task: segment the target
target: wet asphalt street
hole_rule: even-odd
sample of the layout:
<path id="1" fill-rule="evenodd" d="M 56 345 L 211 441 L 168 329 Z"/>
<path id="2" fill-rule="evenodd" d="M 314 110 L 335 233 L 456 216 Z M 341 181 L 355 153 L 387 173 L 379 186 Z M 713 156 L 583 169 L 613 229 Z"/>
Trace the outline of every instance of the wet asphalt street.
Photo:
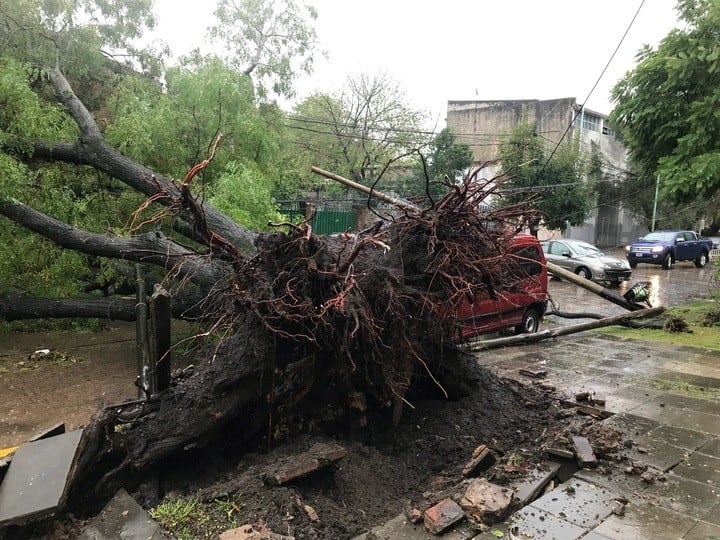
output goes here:
<path id="1" fill-rule="evenodd" d="M 622 295 L 637 282 L 650 282 L 653 290 L 650 300 L 652 306 L 674 307 L 699 299 L 709 298 L 713 287 L 712 277 L 716 267 L 714 261 L 700 269 L 691 262 L 676 263 L 670 270 L 663 270 L 660 265 L 639 265 L 635 268 L 629 281 L 613 289 Z M 551 278 L 549 284 L 549 292 L 559 311 L 576 313 L 581 312 L 588 312 L 606 315 L 617 315 L 625 312 L 624 308 L 617 306 L 593 293 L 568 282 Z M 620 250 L 606 252 L 618 258 L 624 258 L 624 252 Z M 559 324 L 567 324 L 560 318 L 551 315 L 551 319 Z"/>

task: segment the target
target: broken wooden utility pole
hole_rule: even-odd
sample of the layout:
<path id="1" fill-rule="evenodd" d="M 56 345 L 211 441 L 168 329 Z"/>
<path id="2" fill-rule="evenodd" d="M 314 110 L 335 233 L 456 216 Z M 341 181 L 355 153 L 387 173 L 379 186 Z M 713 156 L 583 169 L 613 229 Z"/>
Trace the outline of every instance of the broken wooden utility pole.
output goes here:
<path id="1" fill-rule="evenodd" d="M 513 345 L 532 343 L 560 336 L 622 323 L 631 320 L 659 315 L 666 310 L 663 306 L 644 309 L 639 309 L 632 312 L 574 325 L 563 326 L 534 333 L 523 334 L 482 341 L 476 341 L 465 344 L 464 349 L 473 352 L 488 350 Z"/>
<path id="2" fill-rule="evenodd" d="M 640 305 L 629 301 L 616 292 L 585 278 L 580 277 L 573 273 L 548 261 L 547 266 L 548 272 L 559 278 L 562 278 L 590 291 L 630 311 L 636 311 L 644 308 Z"/>

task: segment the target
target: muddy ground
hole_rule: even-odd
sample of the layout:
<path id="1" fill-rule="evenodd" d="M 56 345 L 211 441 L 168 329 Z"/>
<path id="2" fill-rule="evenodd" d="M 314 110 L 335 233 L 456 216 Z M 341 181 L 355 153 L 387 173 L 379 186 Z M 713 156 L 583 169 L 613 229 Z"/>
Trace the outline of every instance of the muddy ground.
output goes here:
<path id="1" fill-rule="evenodd" d="M 462 469 L 478 445 L 487 444 L 499 461 L 486 476 L 500 484 L 522 475 L 526 467 L 543 461 L 543 446 L 567 444 L 567 434 L 585 432 L 595 423 L 586 417 L 568 419 L 548 391 L 510 379 L 501 379 L 479 368 L 477 372 L 467 374 L 479 382 L 474 393 L 457 402 L 442 400 L 414 403 L 391 438 L 369 431 L 364 440 L 352 439 L 338 441 L 350 452 L 336 467 L 285 487 L 267 487 L 263 482 L 263 472 L 280 458 L 297 454 L 326 439 L 322 433 L 312 433 L 277 448 L 260 448 L 254 454 L 238 455 L 232 444 L 222 438 L 210 448 L 191 449 L 150 477 L 133 496 L 147 508 L 153 508 L 163 499 L 197 500 L 206 503 L 198 519 L 177 527 L 175 534 L 184 529 L 187 538 L 211 538 L 226 529 L 248 523 L 265 523 L 272 531 L 302 539 L 349 539 L 392 517 L 415 508 L 423 510 L 444 497 L 462 492 Z M 69 430 L 83 425 L 97 407 L 136 398 L 133 324 L 114 324 L 105 332 L 89 335 L 48 334 L 4 335 L 0 357 L 0 396 L 6 405 L 0 414 L 0 447 L 19 444 L 42 428 L 63 420 Z M 83 515 L 79 519 L 45 525 L 34 533 L 49 538 L 74 538 L 85 524 Z M 313 521 L 303 505 L 312 506 L 320 521 Z M 40 348 L 49 348 L 50 354 L 33 354 Z"/>

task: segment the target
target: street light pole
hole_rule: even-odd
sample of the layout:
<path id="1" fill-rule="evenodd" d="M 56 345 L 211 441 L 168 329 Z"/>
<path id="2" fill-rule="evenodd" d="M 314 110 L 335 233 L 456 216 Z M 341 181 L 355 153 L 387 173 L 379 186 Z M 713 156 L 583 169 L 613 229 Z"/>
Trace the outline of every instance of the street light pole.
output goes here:
<path id="1" fill-rule="evenodd" d="M 656 179 L 655 193 L 653 207 L 651 226 L 651 231 L 655 231 L 655 226 L 657 206 L 658 197 L 659 189 L 660 175 L 658 172 Z"/>

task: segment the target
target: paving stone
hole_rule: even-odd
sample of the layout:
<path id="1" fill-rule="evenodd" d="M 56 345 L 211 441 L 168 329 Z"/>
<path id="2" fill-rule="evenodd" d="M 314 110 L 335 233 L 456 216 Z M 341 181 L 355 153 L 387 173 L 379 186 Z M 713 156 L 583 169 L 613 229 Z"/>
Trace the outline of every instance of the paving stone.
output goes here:
<path id="1" fill-rule="evenodd" d="M 686 535 L 682 537 L 685 540 L 715 540 L 720 538 L 720 526 L 713 524 L 701 522 L 698 522 Z"/>
<path id="2" fill-rule="evenodd" d="M 528 505 L 511 516 L 510 521 L 510 528 L 514 531 L 513 534 L 516 538 L 539 540 L 575 540 L 581 537 L 589 531 L 586 528 L 579 526 L 545 511 Z"/>
<path id="3" fill-rule="evenodd" d="M 657 482 L 646 489 L 645 493 L 662 499 L 662 504 L 668 509 L 695 517 L 700 518 L 710 510 L 715 504 L 720 503 L 720 488 L 692 480 L 671 473 L 666 474 L 666 482 Z"/>
<path id="4" fill-rule="evenodd" d="M 665 372 L 657 373 L 654 379 L 686 383 L 695 386 L 705 388 L 720 388 L 720 379 L 714 377 L 710 377 L 688 374 L 676 371 L 667 371 Z"/>
<path id="5" fill-rule="evenodd" d="M 510 486 L 513 491 L 513 497 L 520 506 L 524 506 L 536 498 L 542 490 L 555 475 L 561 467 L 560 463 L 552 462 L 546 462 L 542 468 L 537 468 L 530 471 L 527 477 L 515 482 L 511 483 Z"/>
<path id="6" fill-rule="evenodd" d="M 594 530 L 592 530 L 586 535 L 582 537 L 582 540 L 612 540 L 608 537 L 598 533 Z"/>
<path id="7" fill-rule="evenodd" d="M 631 437 L 644 435 L 653 429 L 658 427 L 660 423 L 656 421 L 645 418 L 634 413 L 620 413 L 603 421 L 604 424 L 615 428 Z"/>
<path id="8" fill-rule="evenodd" d="M 63 497 L 68 473 L 83 430 L 79 429 L 60 435 L 22 445 L 15 453 L 11 464 L 0 487 L 0 524 L 22 523 L 50 516 L 55 512 Z"/>
<path id="9" fill-rule="evenodd" d="M 720 525 L 720 502 L 711 508 L 707 513 L 702 516 L 701 520 L 708 522 L 718 525 Z"/>
<path id="10" fill-rule="evenodd" d="M 665 424 L 684 428 L 716 435 L 720 435 L 720 415 L 716 415 L 699 411 L 695 411 L 684 409 L 679 409 L 667 406 L 663 407 L 656 403 L 649 403 L 641 406 L 633 410 L 633 414 Z"/>
<path id="11" fill-rule="evenodd" d="M 125 490 L 121 488 L 100 513 L 92 519 L 90 523 L 77 540 L 103 540 L 126 539 L 136 539 L 159 540 L 169 538 L 163 534 L 159 525 L 149 515 Z"/>
<path id="12" fill-rule="evenodd" d="M 579 479 L 574 478 L 562 484 L 532 503 L 530 507 L 543 510 L 581 527 L 592 529 L 611 513 L 613 508 L 613 500 L 617 496 L 605 488 Z"/>
<path id="13" fill-rule="evenodd" d="M 701 446 L 698 450 L 698 452 L 708 455 L 716 457 L 720 457 L 720 438 L 714 438 L 704 445 Z"/>
<path id="14" fill-rule="evenodd" d="M 706 433 L 675 426 L 660 425 L 648 433 L 647 437 L 664 442 L 677 447 L 690 450 L 695 450 L 708 443 L 713 437 Z"/>
<path id="15" fill-rule="evenodd" d="M 596 533 L 614 540 L 676 540 L 684 535 L 694 526 L 697 521 L 691 517 L 673 512 L 664 508 L 643 502 L 636 504 L 632 502 L 626 506 L 626 512 L 624 516 L 611 515 L 592 531 Z"/>
<path id="16" fill-rule="evenodd" d="M 688 459 L 673 469 L 673 473 L 683 477 L 698 481 L 698 482 L 710 484 L 720 488 L 720 458 L 713 457 L 697 453 L 693 453 Z"/>
<path id="17" fill-rule="evenodd" d="M 648 465 L 663 472 L 666 472 L 680 463 L 682 460 L 687 458 L 689 451 L 686 449 L 671 445 L 659 440 L 654 439 L 651 435 L 646 436 L 641 436 L 633 439 L 633 447 L 623 450 L 623 454 L 635 463 Z"/>
<path id="18" fill-rule="evenodd" d="M 690 396 L 673 394 L 663 394 L 653 398 L 651 402 L 661 404 L 679 409 L 683 409 L 718 415 L 720 415 L 720 401 L 699 398 Z"/>

